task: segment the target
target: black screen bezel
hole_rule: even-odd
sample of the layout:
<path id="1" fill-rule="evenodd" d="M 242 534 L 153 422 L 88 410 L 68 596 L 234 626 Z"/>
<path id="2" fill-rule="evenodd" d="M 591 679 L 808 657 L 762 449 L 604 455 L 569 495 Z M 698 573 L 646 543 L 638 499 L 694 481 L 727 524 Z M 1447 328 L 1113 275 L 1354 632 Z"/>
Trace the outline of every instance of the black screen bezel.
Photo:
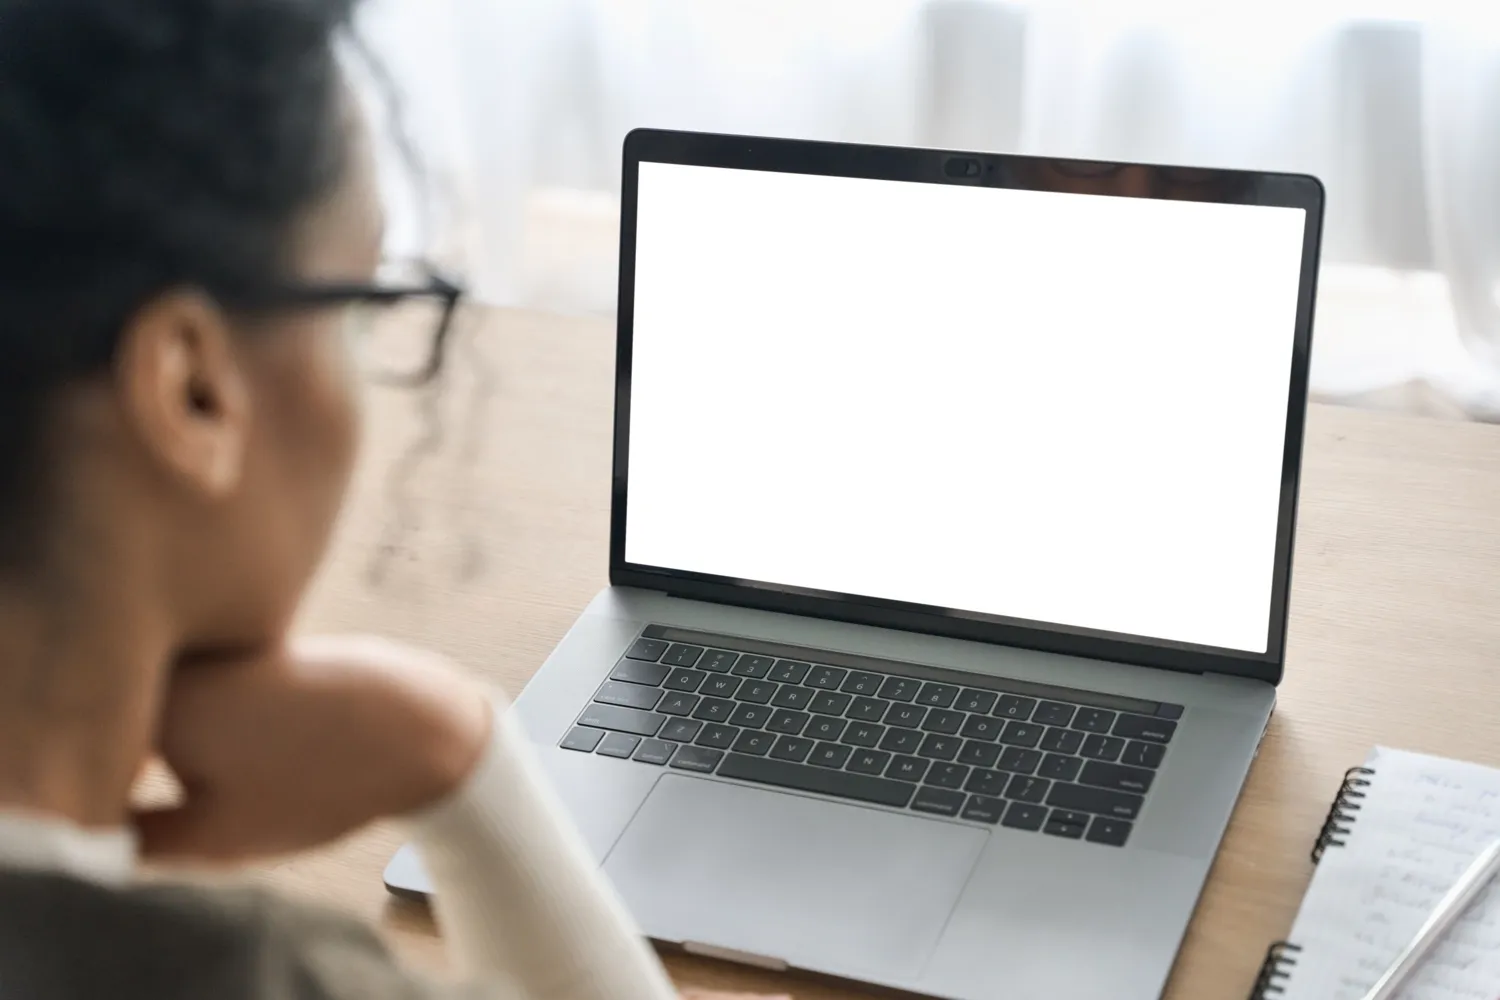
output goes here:
<path id="1" fill-rule="evenodd" d="M 624 142 L 619 267 L 616 385 L 609 576 L 611 584 L 661 591 L 679 597 L 986 642 L 1179 671 L 1223 673 L 1279 683 L 1283 672 L 1301 460 L 1305 429 L 1312 334 L 1325 196 L 1321 182 L 1307 175 L 1218 170 L 1194 172 L 1226 193 L 1214 201 L 1296 208 L 1307 211 L 1293 347 L 1267 650 L 1257 653 L 1132 636 L 861 596 L 819 591 L 629 563 L 625 560 L 638 164 L 649 162 L 930 183 L 1046 190 L 1020 176 L 1053 168 L 1078 171 L 1126 166 L 1149 175 L 1176 169 L 1144 164 L 1089 164 L 1081 161 L 1010 155 L 640 129 L 630 133 Z M 1146 184 L 1149 193 L 1116 196 L 1158 198 L 1157 184 Z M 961 165 L 969 159 L 979 164 L 977 170 Z"/>

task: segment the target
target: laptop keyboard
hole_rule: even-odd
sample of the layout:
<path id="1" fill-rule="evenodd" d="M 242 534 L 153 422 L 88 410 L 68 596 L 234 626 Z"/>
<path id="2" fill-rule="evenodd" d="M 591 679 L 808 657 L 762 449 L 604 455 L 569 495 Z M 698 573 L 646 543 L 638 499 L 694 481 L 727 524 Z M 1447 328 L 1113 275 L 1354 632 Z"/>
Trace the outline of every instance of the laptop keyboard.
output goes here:
<path id="1" fill-rule="evenodd" d="M 678 630 L 652 625 L 633 643 L 560 744 L 567 749 L 992 825 L 1117 847 L 1127 844 L 1182 715 L 1182 707 L 987 678 L 828 653 L 839 661 L 878 663 L 892 669 L 863 669 L 738 649 L 726 637 L 704 637 L 705 642 L 669 641 Z"/>

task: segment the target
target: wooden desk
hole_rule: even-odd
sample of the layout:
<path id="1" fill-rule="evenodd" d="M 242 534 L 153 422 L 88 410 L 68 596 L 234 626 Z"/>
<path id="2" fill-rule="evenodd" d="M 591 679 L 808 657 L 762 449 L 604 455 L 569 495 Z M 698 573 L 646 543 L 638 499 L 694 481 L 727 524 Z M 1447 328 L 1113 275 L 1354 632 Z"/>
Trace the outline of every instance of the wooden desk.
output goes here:
<path id="1" fill-rule="evenodd" d="M 1309 423 L 1287 674 L 1277 711 L 1182 952 L 1168 997 L 1207 1000 L 1244 997 L 1268 942 L 1286 933 L 1311 871 L 1308 851 L 1343 772 L 1375 742 L 1500 764 L 1500 429 L 1316 406 Z M 481 363 L 460 350 L 445 409 L 451 445 L 412 478 L 423 516 L 412 547 L 422 558 L 397 560 L 402 573 L 378 589 L 361 577 L 391 508 L 383 487 L 394 453 L 416 433 L 411 400 L 388 394 L 371 399 L 372 445 L 341 540 L 309 606 L 309 625 L 326 629 L 377 630 L 436 646 L 513 691 L 521 687 L 606 578 L 613 332 L 608 322 L 498 312 L 485 317 L 480 340 L 498 381 L 488 410 L 470 412 Z M 348 908 L 376 922 L 410 960 L 439 969 L 442 953 L 425 909 L 388 901 L 379 877 L 399 838 L 379 828 L 326 852 L 268 869 L 259 876 L 285 889 Z M 850 995 L 852 991 L 699 960 L 672 958 L 668 964 L 682 985 L 793 992 L 807 999 Z M 465 581 L 454 572 L 466 539 L 482 543 L 485 573 Z M 483 446 L 464 472 L 458 433 L 471 423 L 483 430 Z"/>

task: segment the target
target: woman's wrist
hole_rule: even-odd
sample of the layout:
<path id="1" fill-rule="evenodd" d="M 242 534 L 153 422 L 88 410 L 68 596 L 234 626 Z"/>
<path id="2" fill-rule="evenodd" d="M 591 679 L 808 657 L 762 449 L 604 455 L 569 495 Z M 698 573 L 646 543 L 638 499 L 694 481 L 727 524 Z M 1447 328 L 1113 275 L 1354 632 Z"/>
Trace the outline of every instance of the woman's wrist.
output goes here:
<path id="1" fill-rule="evenodd" d="M 445 692 L 430 705 L 423 706 L 411 726 L 413 752 L 407 781 L 395 814 L 408 817 L 429 813 L 459 794 L 485 760 L 494 739 L 495 708 L 487 693 L 477 685 L 464 685 L 470 689 Z"/>

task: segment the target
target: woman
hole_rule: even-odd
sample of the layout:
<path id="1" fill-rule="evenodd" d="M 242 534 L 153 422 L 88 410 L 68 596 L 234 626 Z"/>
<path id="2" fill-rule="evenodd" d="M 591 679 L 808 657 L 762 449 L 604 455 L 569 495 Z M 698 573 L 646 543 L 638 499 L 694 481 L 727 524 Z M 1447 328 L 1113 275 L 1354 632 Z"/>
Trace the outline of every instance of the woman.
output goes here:
<path id="1" fill-rule="evenodd" d="M 434 658 L 372 640 L 291 641 L 286 634 L 337 515 L 357 448 L 355 365 L 341 328 L 351 306 L 432 294 L 452 306 L 457 290 L 440 280 L 396 289 L 375 281 L 383 230 L 367 133 L 332 51 L 355 0 L 0 0 L 0 725 L 0 994 L 28 998 L 364 998 L 448 996 L 657 1000 L 673 992 L 663 972 L 537 779 L 525 745 L 476 685 Z M 383 816 L 409 818 L 438 888 L 437 914 L 469 985 L 437 988 L 398 969 L 367 928 L 257 894 L 134 883 L 135 858 L 227 862 L 312 848 Z M 144 764 L 160 755 L 184 782 L 184 801 L 164 812 L 132 814 L 129 793 Z"/>

